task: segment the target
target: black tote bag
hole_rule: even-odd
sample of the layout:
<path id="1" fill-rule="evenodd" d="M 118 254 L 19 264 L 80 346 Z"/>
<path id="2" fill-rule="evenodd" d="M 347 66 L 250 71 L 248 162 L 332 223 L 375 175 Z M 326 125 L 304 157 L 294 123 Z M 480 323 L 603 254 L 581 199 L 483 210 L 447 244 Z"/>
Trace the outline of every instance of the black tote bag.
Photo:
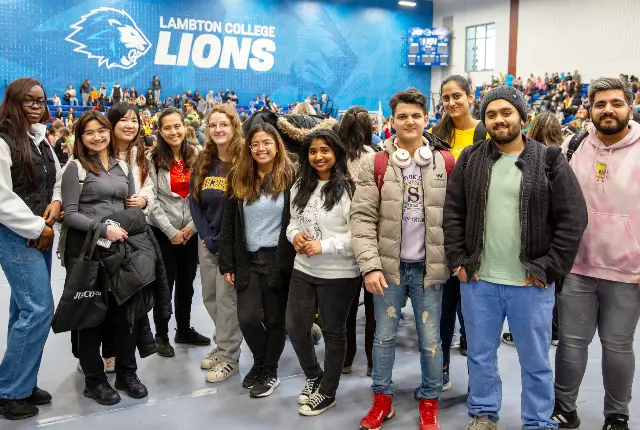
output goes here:
<path id="1" fill-rule="evenodd" d="M 87 234 L 81 252 L 75 260 L 70 274 L 66 279 L 62 296 L 55 312 L 52 323 L 52 331 L 56 333 L 95 327 L 104 321 L 108 309 L 107 292 L 104 288 L 100 273 L 102 269 L 99 261 L 92 260 L 95 249 L 100 233 L 100 225 L 96 222 Z"/>

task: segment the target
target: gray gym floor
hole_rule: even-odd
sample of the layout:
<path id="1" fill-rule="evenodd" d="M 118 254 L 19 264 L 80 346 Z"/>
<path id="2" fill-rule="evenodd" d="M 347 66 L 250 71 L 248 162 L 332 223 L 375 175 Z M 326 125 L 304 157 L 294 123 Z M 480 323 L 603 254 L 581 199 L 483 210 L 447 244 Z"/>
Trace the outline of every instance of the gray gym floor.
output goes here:
<path id="1" fill-rule="evenodd" d="M 205 371 L 200 370 L 200 362 L 208 351 L 207 347 L 176 347 L 176 357 L 167 359 L 155 355 L 139 361 L 139 376 L 149 389 L 149 398 L 135 401 L 122 393 L 122 402 L 112 407 L 101 406 L 82 396 L 83 376 L 76 369 L 76 361 L 70 351 L 69 334 L 50 335 L 44 353 L 38 384 L 53 395 L 53 405 L 41 407 L 39 417 L 20 422 L 11 422 L 0 418 L 0 429 L 30 429 L 42 427 L 67 430 L 162 429 L 182 430 L 205 427 L 219 429 L 299 429 L 328 430 L 357 429 L 359 421 L 371 405 L 370 379 L 366 375 L 366 359 L 363 348 L 364 316 L 362 307 L 359 322 L 359 349 L 352 374 L 343 376 L 337 397 L 338 405 L 319 417 L 310 418 L 298 416 L 296 399 L 305 381 L 292 348 L 288 342 L 281 360 L 279 374 L 282 382 L 271 397 L 263 399 L 251 399 L 239 383 L 252 364 L 249 349 L 243 344 L 239 373 L 221 384 L 205 383 Z M 393 401 L 398 416 L 384 425 L 385 430 L 418 428 L 418 411 L 412 393 L 419 380 L 419 357 L 412 314 L 409 306 L 404 309 L 405 318 L 399 331 L 394 376 L 396 394 Z M 464 430 L 468 421 L 465 403 L 467 380 L 465 359 L 455 349 L 452 353 L 451 371 L 453 388 L 442 396 L 440 407 L 441 428 L 445 430 Z M 520 373 L 516 349 L 502 344 L 499 352 L 501 374 L 503 381 L 503 400 L 500 425 L 501 430 L 520 430 Z M 600 343 L 595 339 L 590 350 L 590 361 L 580 394 L 579 407 L 583 430 L 602 429 L 602 414 L 603 392 L 600 368 Z M 211 335 L 213 325 L 202 303 L 198 274 L 193 308 L 192 325 L 204 334 Z M 10 290 L 6 280 L 0 270 L 0 352 L 5 350 Z M 53 286 L 56 303 L 63 289 L 64 271 L 54 256 Z M 640 428 L 639 402 L 635 399 L 631 404 L 632 416 L 631 428 Z M 323 355 L 323 343 L 317 346 L 319 357 Z M 549 357 L 553 362 L 554 348 Z"/>

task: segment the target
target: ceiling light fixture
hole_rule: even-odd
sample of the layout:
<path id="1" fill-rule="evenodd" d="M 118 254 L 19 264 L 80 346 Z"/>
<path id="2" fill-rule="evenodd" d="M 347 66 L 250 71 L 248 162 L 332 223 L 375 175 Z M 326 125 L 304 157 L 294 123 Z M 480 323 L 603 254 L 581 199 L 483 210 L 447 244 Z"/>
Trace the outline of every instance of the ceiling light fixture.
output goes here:
<path id="1" fill-rule="evenodd" d="M 408 1 L 402 0 L 397 3 L 401 6 L 410 7 L 414 7 L 418 4 L 417 3 L 413 1 Z"/>

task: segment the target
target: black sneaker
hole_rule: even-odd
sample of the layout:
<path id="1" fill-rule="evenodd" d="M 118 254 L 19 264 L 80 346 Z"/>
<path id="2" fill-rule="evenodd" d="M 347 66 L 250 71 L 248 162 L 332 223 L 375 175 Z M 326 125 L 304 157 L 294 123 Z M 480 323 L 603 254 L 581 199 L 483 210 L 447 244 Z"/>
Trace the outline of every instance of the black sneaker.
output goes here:
<path id="1" fill-rule="evenodd" d="M 30 404 L 36 406 L 49 404 L 52 400 L 52 396 L 46 391 L 41 389 L 36 386 L 33 390 L 31 395 L 25 400 Z"/>
<path id="2" fill-rule="evenodd" d="M 93 399 L 99 404 L 104 405 L 113 405 L 119 403 L 121 399 L 117 391 L 114 390 L 108 382 L 104 382 L 93 388 L 85 387 L 83 393 L 84 396 L 88 398 Z"/>
<path id="3" fill-rule="evenodd" d="M 261 376 L 250 391 L 250 396 L 253 398 L 259 398 L 266 397 L 271 395 L 275 389 L 280 384 L 280 380 L 277 377 L 277 373 L 272 371 L 264 370 L 260 376 Z"/>
<path id="4" fill-rule="evenodd" d="M 136 373 L 125 373 L 116 375 L 115 388 L 119 390 L 125 391 L 129 396 L 136 399 L 140 399 L 148 396 L 148 391 L 145 385 L 141 383 Z"/>
<path id="5" fill-rule="evenodd" d="M 155 338 L 157 348 L 156 352 L 158 356 L 165 357 L 174 357 L 175 353 L 174 349 L 170 343 L 168 336 L 164 335 L 156 335 Z"/>
<path id="6" fill-rule="evenodd" d="M 442 392 L 450 390 L 452 385 L 450 379 L 449 367 L 448 366 L 443 368 L 443 381 Z"/>
<path id="7" fill-rule="evenodd" d="M 467 356 L 467 342 L 465 337 L 461 337 L 460 340 L 460 342 L 459 351 L 462 356 Z"/>
<path id="8" fill-rule="evenodd" d="M 613 414 L 605 418 L 605 422 L 602 429 L 605 430 L 629 430 L 628 421 L 629 417 L 624 415 L 618 414 Z"/>
<path id="9" fill-rule="evenodd" d="M 242 383 L 243 388 L 248 389 L 253 388 L 255 384 L 260 377 L 262 370 L 262 365 L 258 363 L 254 363 L 253 367 L 252 367 L 243 380 Z"/>
<path id="10" fill-rule="evenodd" d="M 18 400 L 0 399 L 0 415 L 9 420 L 21 420 L 30 418 L 38 415 L 39 411 L 37 407 L 28 403 L 26 399 Z"/>
<path id="11" fill-rule="evenodd" d="M 513 335 L 509 332 L 507 332 L 502 335 L 502 342 L 510 346 L 515 346 L 514 340 L 513 339 Z"/>
<path id="12" fill-rule="evenodd" d="M 336 405 L 336 401 L 334 397 L 327 396 L 319 392 L 317 392 L 312 395 L 307 404 L 303 405 L 299 408 L 299 413 L 304 416 L 316 416 L 321 414 L 330 408 Z"/>
<path id="13" fill-rule="evenodd" d="M 569 412 L 563 411 L 556 406 L 551 419 L 558 423 L 558 427 L 562 429 L 574 429 L 579 427 L 581 423 L 576 410 Z"/>
<path id="14" fill-rule="evenodd" d="M 175 343 L 181 344 L 185 344 L 197 346 L 205 346 L 211 344 L 211 340 L 207 337 L 200 334 L 192 327 L 188 331 L 184 332 L 177 332 L 174 338 Z"/>
<path id="15" fill-rule="evenodd" d="M 318 376 L 318 377 L 311 379 L 307 377 L 305 385 L 298 399 L 298 405 L 306 405 L 313 394 L 317 392 L 320 386 L 322 380 L 322 376 Z"/>

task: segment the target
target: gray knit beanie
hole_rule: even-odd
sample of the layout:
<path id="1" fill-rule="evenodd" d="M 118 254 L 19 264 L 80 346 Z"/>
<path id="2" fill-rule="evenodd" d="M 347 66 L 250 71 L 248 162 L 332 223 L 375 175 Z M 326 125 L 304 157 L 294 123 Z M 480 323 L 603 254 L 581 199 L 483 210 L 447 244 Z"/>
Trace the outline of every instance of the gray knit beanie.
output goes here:
<path id="1" fill-rule="evenodd" d="M 487 107 L 490 103 L 496 100 L 501 99 L 505 100 L 514 106 L 518 111 L 522 121 L 526 121 L 527 119 L 529 108 L 526 98 L 522 92 L 511 86 L 501 86 L 489 90 L 484 96 L 481 107 L 481 120 L 484 125 L 485 123 L 485 115 Z"/>

